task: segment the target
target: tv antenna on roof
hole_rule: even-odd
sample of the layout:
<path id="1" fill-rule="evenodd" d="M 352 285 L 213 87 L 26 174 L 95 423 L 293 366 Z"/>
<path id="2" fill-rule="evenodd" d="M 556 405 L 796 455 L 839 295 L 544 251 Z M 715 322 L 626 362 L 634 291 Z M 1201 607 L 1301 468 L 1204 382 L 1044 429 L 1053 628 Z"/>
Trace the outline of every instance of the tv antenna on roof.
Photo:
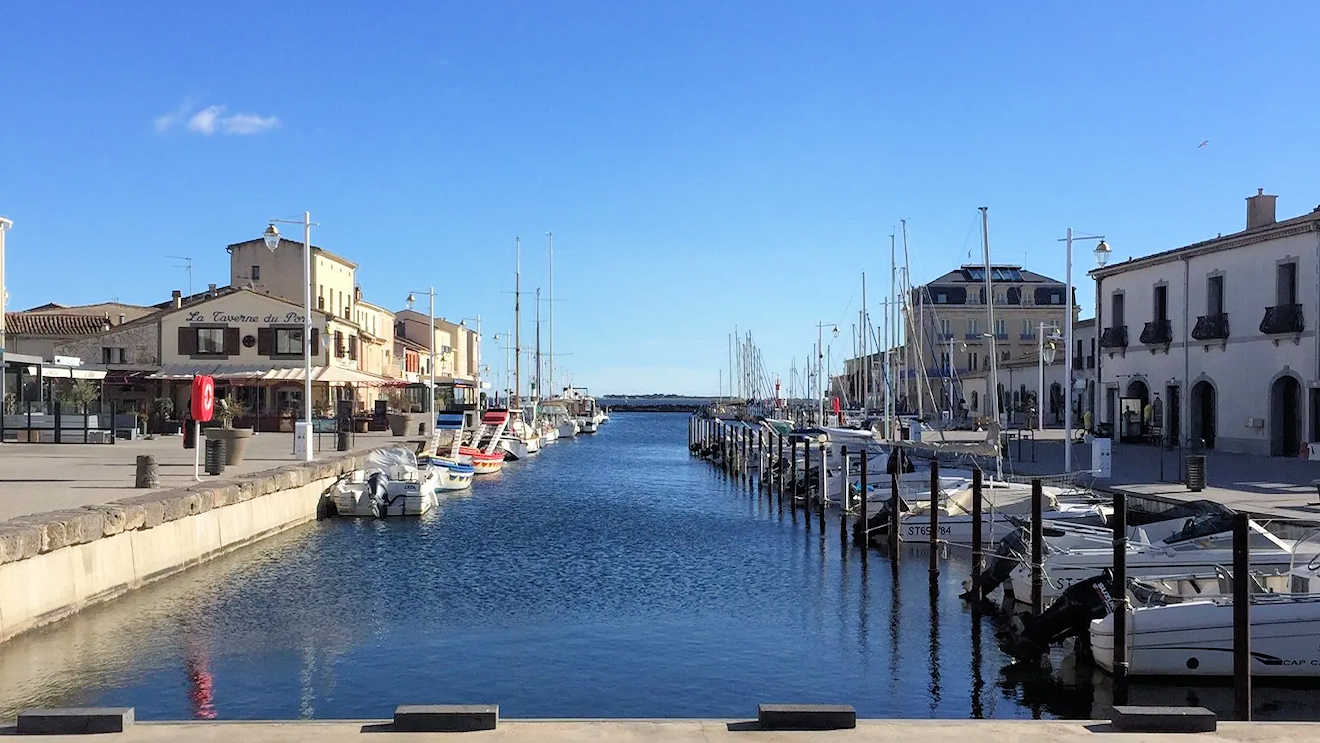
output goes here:
<path id="1" fill-rule="evenodd" d="M 168 255 L 165 257 L 183 261 L 183 264 L 175 264 L 172 268 L 183 268 L 186 274 L 187 286 L 187 292 L 186 296 L 191 296 L 192 292 L 191 288 L 192 260 L 190 257 L 182 256 Z"/>

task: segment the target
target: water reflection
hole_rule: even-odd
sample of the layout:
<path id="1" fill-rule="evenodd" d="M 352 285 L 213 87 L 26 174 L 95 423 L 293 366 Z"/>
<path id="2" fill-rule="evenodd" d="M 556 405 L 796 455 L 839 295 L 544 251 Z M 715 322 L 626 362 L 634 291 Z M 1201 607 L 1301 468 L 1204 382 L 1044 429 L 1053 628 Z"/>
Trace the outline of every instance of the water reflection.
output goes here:
<path id="1" fill-rule="evenodd" d="M 971 609 L 956 598 L 966 559 L 954 554 L 932 577 L 924 548 L 902 551 L 897 564 L 882 552 L 827 538 L 828 517 L 809 532 L 776 491 L 762 506 L 757 489 L 686 453 L 683 416 L 619 414 L 597 436 L 562 442 L 445 502 L 427 518 L 407 521 L 345 520 L 306 525 L 0 645 L 0 718 L 26 706 L 133 705 L 141 718 L 208 718 L 381 717 L 406 701 L 496 700 L 509 716 L 741 717 L 765 699 L 852 703 L 863 716 L 968 716 L 979 717 L 1102 716 L 1110 700 L 1106 678 L 1054 654 L 1045 668 L 1011 667 L 991 634 L 997 620 Z M 1133 698 L 1231 708 L 1231 688 L 1134 688 Z M 1306 691 L 1257 689 L 1260 716 L 1313 716 Z"/>

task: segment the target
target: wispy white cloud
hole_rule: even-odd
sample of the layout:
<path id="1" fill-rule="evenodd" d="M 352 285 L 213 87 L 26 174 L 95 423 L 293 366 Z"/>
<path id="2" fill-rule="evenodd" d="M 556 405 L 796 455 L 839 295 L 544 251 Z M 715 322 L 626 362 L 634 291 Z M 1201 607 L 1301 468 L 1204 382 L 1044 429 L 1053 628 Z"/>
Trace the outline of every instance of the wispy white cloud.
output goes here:
<path id="1" fill-rule="evenodd" d="M 192 99 L 185 99 L 175 110 L 158 116 L 153 119 L 153 125 L 157 133 L 163 133 L 171 128 L 186 117 L 193 104 Z"/>
<path id="2" fill-rule="evenodd" d="M 217 122 L 224 109 L 223 106 L 212 105 L 198 111 L 189 118 L 187 124 L 187 129 L 192 132 L 207 135 L 214 134 L 217 128 Z"/>
<path id="3" fill-rule="evenodd" d="M 210 136 L 219 133 L 227 135 L 253 135 L 281 126 L 281 120 L 275 115 L 265 116 L 259 114 L 242 112 L 226 115 L 226 107 L 222 105 L 210 105 L 196 110 L 190 100 L 185 102 L 173 111 L 153 118 L 153 124 L 157 133 L 163 133 L 171 129 L 182 121 L 189 132 L 206 136 Z"/>
<path id="4" fill-rule="evenodd" d="M 227 134 L 246 135 L 259 133 L 279 126 L 281 122 L 277 116 L 262 116 L 257 114 L 239 113 L 220 119 L 221 130 Z"/>

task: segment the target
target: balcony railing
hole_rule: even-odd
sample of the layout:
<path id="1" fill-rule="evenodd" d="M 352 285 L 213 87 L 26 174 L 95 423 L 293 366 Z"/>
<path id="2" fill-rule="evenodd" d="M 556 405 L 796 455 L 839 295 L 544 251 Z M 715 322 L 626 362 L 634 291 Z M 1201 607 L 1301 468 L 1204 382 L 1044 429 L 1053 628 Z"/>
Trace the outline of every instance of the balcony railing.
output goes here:
<path id="1" fill-rule="evenodd" d="M 1025 333 L 1020 333 L 1020 340 L 1025 341 L 1035 340 L 1036 336 L 1035 332 L 1029 332 Z"/>
<path id="2" fill-rule="evenodd" d="M 1304 329 L 1304 322 L 1302 304 L 1285 304 L 1267 308 L 1260 325 L 1260 332 L 1268 334 L 1301 333 Z"/>
<path id="3" fill-rule="evenodd" d="M 1228 339 L 1230 332 L 1228 313 L 1220 313 L 1209 315 L 1199 316 L 1191 334 L 1194 339 L 1201 340 Z"/>
<path id="4" fill-rule="evenodd" d="M 1140 342 L 1146 345 L 1167 345 L 1171 343 L 1172 337 L 1170 320 L 1156 320 L 1145 323 L 1140 338 Z"/>
<path id="5" fill-rule="evenodd" d="M 1004 341 L 1008 340 L 1008 333 L 998 333 L 994 335 L 997 340 Z"/>
<path id="6" fill-rule="evenodd" d="M 953 340 L 953 333 L 936 333 L 938 340 L 944 341 Z"/>
<path id="7" fill-rule="evenodd" d="M 1090 369 L 1095 368 L 1095 355 L 1088 355 L 1086 358 L 1086 368 Z"/>
<path id="8" fill-rule="evenodd" d="M 970 332 L 965 334 L 965 340 L 974 341 L 978 341 L 983 339 L 982 333 L 972 333 Z"/>
<path id="9" fill-rule="evenodd" d="M 1104 329 L 1100 338 L 1100 346 L 1103 348 L 1124 348 L 1128 345 L 1127 330 L 1127 326 L 1116 326 Z"/>

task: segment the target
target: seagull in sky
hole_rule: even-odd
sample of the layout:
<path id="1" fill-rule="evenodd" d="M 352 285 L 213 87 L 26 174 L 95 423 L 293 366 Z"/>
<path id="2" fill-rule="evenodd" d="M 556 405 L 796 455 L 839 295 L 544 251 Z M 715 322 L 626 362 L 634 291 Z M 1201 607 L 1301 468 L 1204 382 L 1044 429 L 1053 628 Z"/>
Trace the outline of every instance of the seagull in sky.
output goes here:
<path id="1" fill-rule="evenodd" d="M 1197 147 L 1197 149 L 1203 149 L 1207 147 L 1209 143 L 1208 139 L 1204 140 L 1203 139 Z"/>

